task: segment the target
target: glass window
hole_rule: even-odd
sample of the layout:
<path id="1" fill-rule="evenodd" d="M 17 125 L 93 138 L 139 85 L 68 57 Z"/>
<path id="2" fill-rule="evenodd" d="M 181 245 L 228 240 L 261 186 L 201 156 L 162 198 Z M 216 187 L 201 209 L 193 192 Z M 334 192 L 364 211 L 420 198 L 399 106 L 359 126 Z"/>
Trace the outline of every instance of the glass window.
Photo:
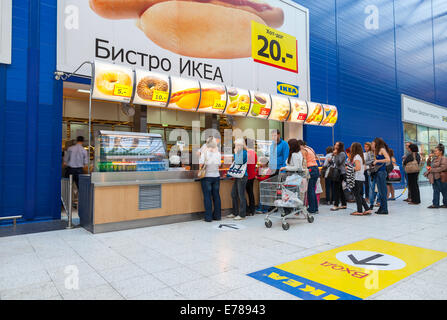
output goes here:
<path id="1" fill-rule="evenodd" d="M 67 122 L 63 122 L 62 127 L 62 138 L 63 140 L 67 140 L 68 139 L 67 134 Z"/>
<path id="2" fill-rule="evenodd" d="M 437 129 L 429 128 L 429 142 L 430 148 L 434 148 L 435 147 L 439 144 L 439 129 Z"/>
<path id="3" fill-rule="evenodd" d="M 83 136 L 85 140 L 88 140 L 88 134 L 89 130 L 88 128 L 88 124 L 78 123 L 71 123 L 70 128 L 70 133 L 71 139 L 75 139 L 79 136 Z"/>
<path id="4" fill-rule="evenodd" d="M 122 126 L 116 125 L 118 126 L 114 126 L 114 131 L 127 132 L 132 132 L 132 127 L 128 126 Z"/>
<path id="5" fill-rule="evenodd" d="M 428 144 L 429 140 L 428 136 L 429 136 L 428 132 L 428 128 L 423 126 L 417 126 L 417 139 L 419 144 Z"/>
<path id="6" fill-rule="evenodd" d="M 405 142 L 417 143 L 417 126 L 414 124 L 404 123 L 404 138 Z"/>
<path id="7" fill-rule="evenodd" d="M 440 143 L 441 143 L 445 145 L 447 145 L 447 130 L 440 130 Z"/>
<path id="8" fill-rule="evenodd" d="M 164 128 L 153 128 L 151 127 L 149 131 L 149 133 L 158 134 L 160 134 L 162 138 L 162 139 L 166 141 L 165 137 L 165 133 Z"/>

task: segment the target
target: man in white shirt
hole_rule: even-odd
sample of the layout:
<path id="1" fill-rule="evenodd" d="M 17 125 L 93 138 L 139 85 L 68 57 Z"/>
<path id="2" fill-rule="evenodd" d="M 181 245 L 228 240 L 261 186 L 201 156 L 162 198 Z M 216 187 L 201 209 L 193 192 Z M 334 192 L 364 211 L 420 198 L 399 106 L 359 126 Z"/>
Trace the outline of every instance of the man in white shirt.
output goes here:
<path id="1" fill-rule="evenodd" d="M 64 165 L 67 166 L 66 177 L 69 177 L 69 175 L 73 175 L 73 179 L 78 189 L 79 189 L 79 175 L 83 173 L 83 168 L 88 165 L 88 155 L 86 151 L 83 146 L 84 141 L 84 137 L 80 136 L 77 139 L 77 143 L 69 148 L 68 149 L 64 157 Z"/>

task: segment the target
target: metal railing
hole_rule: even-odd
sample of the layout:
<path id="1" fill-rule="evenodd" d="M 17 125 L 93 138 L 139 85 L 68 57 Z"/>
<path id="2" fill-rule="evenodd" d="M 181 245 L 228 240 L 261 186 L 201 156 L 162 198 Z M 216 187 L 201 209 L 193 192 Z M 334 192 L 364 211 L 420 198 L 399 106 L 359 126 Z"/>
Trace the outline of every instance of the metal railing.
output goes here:
<path id="1" fill-rule="evenodd" d="M 19 219 L 20 219 L 24 216 L 19 215 L 18 216 L 14 216 L 0 217 L 0 221 L 9 220 L 13 220 L 13 225 L 15 228 L 16 224 L 16 220 Z"/>
<path id="2" fill-rule="evenodd" d="M 71 175 L 70 174 L 69 178 L 62 178 L 61 183 L 61 201 L 65 211 L 67 213 L 68 219 L 68 224 L 66 228 L 68 229 L 72 229 L 73 227 L 72 218 L 72 214 L 73 202 L 72 204 L 73 196 L 73 176 Z"/>

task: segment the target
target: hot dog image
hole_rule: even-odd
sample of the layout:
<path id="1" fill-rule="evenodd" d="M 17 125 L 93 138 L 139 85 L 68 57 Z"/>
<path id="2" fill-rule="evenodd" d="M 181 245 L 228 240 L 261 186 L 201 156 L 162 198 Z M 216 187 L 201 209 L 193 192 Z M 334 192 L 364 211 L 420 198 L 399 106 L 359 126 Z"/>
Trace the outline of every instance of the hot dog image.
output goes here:
<path id="1" fill-rule="evenodd" d="M 329 113 L 325 119 L 323 120 L 321 124 L 322 126 L 330 124 L 335 124 L 337 120 L 337 109 L 335 108 L 331 108 Z"/>
<path id="2" fill-rule="evenodd" d="M 323 110 L 323 108 L 321 104 L 317 104 L 311 115 L 306 119 L 306 123 L 311 123 L 317 120 L 315 119 L 320 116 Z"/>
<path id="3" fill-rule="evenodd" d="M 162 48 L 181 55 L 199 58 L 229 59 L 251 57 L 251 20 L 275 28 L 281 27 L 284 22 L 284 13 L 281 8 L 273 7 L 267 3 L 260 0 L 89 0 L 91 9 L 100 16 L 107 19 L 137 19 L 137 25 L 149 39 Z"/>

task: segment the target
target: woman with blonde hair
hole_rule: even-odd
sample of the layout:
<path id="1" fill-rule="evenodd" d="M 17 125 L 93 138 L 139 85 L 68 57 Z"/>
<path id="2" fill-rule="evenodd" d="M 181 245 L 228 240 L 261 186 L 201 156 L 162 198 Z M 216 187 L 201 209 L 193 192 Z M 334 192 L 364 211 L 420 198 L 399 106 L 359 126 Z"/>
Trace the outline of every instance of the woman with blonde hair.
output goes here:
<path id="1" fill-rule="evenodd" d="M 205 221 L 207 222 L 217 221 L 221 220 L 221 209 L 220 186 L 220 175 L 219 168 L 221 165 L 221 154 L 217 145 L 217 140 L 213 137 L 209 137 L 200 155 L 199 163 L 201 168 L 205 165 L 205 177 L 201 179 L 202 190 L 204 199 L 205 215 Z M 214 204 L 214 211 L 213 208 L 213 202 Z"/>

